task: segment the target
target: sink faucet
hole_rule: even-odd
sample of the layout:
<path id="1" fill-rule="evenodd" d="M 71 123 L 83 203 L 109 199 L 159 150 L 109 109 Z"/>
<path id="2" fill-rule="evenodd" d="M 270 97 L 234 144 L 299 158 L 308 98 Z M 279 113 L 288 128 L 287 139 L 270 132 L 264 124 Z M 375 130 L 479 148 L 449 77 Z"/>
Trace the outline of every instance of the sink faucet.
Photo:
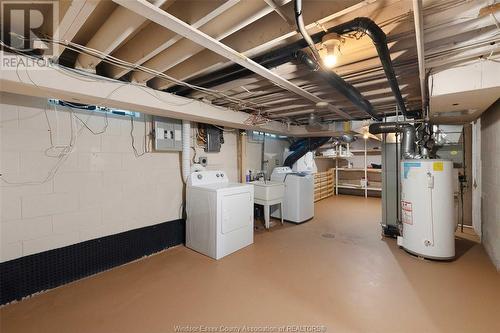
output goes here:
<path id="1" fill-rule="evenodd" d="M 265 184 L 267 184 L 266 176 L 266 172 L 265 171 L 261 171 L 257 173 L 257 178 L 259 181 L 262 176 L 263 179 Z"/>

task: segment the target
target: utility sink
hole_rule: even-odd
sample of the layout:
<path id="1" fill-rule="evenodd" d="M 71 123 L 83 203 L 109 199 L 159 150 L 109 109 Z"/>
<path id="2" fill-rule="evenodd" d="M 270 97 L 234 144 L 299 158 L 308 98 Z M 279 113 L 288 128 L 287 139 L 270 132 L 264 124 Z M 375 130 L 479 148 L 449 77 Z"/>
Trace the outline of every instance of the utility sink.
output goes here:
<path id="1" fill-rule="evenodd" d="M 281 200 L 284 196 L 284 183 L 280 182 L 269 181 L 263 182 L 265 181 L 255 181 L 250 183 L 254 185 L 254 198 L 258 200 L 265 201 Z"/>

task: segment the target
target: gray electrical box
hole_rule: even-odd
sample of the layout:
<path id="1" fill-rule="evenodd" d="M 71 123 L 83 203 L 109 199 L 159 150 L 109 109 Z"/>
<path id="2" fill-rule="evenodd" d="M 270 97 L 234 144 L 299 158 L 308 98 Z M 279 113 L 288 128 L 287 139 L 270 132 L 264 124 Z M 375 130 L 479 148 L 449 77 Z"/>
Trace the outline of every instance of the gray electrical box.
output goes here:
<path id="1" fill-rule="evenodd" d="M 210 126 L 206 126 L 206 143 L 205 152 L 220 152 L 222 142 L 221 138 L 222 134 L 220 130 L 215 127 Z"/>
<path id="2" fill-rule="evenodd" d="M 182 121 L 175 119 L 159 117 L 154 117 L 155 151 L 182 151 Z"/>

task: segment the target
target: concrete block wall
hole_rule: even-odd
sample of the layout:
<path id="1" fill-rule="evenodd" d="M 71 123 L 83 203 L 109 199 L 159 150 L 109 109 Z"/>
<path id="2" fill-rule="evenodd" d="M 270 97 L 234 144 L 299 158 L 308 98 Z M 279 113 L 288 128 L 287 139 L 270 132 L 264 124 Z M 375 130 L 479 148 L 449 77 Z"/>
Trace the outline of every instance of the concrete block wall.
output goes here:
<path id="1" fill-rule="evenodd" d="M 500 272 L 500 99 L 481 116 L 481 162 L 482 166 L 481 170 L 482 188 L 482 210 L 481 214 L 482 226 L 482 241 L 486 250 L 496 267 Z"/>
<path id="2" fill-rule="evenodd" d="M 46 99 L 2 93 L 0 97 L 1 106 L 0 117 L 1 146 L 0 169 L 3 179 L 13 183 L 34 183 L 30 184 L 10 184 L 0 181 L 0 206 L 1 210 L 0 233 L 0 261 L 5 261 L 96 238 L 180 218 L 183 192 L 183 184 L 181 179 L 180 156 L 179 152 L 159 153 L 149 153 L 137 158 L 132 151 L 130 134 L 131 124 L 130 117 L 120 116 L 108 117 L 108 126 L 104 134 L 94 135 L 77 122 L 78 133 L 74 150 L 61 165 L 55 177 L 43 182 L 59 159 L 46 155 L 53 155 L 56 151 L 47 149 L 50 145 L 48 119 L 52 130 L 55 145 L 69 143 L 71 134 L 71 117 L 67 109 L 60 107 L 55 111 L 53 106 L 48 106 Z M 224 169 L 234 182 L 237 178 L 236 135 L 226 131 L 224 144 L 220 154 L 209 154 L 209 169 Z M 78 116 L 87 122 L 89 127 L 97 133 L 105 127 L 105 117 L 101 114 L 79 112 Z M 135 144 L 138 151 L 142 152 L 145 138 L 144 119 L 136 119 L 134 129 Z"/>

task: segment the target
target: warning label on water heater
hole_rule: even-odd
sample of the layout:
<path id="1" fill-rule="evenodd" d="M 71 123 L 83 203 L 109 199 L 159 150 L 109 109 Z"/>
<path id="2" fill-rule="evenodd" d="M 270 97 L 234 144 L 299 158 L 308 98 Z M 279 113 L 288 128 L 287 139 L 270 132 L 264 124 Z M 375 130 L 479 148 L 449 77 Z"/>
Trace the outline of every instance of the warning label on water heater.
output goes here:
<path id="1" fill-rule="evenodd" d="M 412 225 L 413 223 L 412 203 L 407 201 L 401 201 L 402 209 L 402 222 L 408 224 Z"/>
<path id="2" fill-rule="evenodd" d="M 433 162 L 433 170 L 436 171 L 443 171 L 444 169 L 444 167 L 443 162 Z"/>

